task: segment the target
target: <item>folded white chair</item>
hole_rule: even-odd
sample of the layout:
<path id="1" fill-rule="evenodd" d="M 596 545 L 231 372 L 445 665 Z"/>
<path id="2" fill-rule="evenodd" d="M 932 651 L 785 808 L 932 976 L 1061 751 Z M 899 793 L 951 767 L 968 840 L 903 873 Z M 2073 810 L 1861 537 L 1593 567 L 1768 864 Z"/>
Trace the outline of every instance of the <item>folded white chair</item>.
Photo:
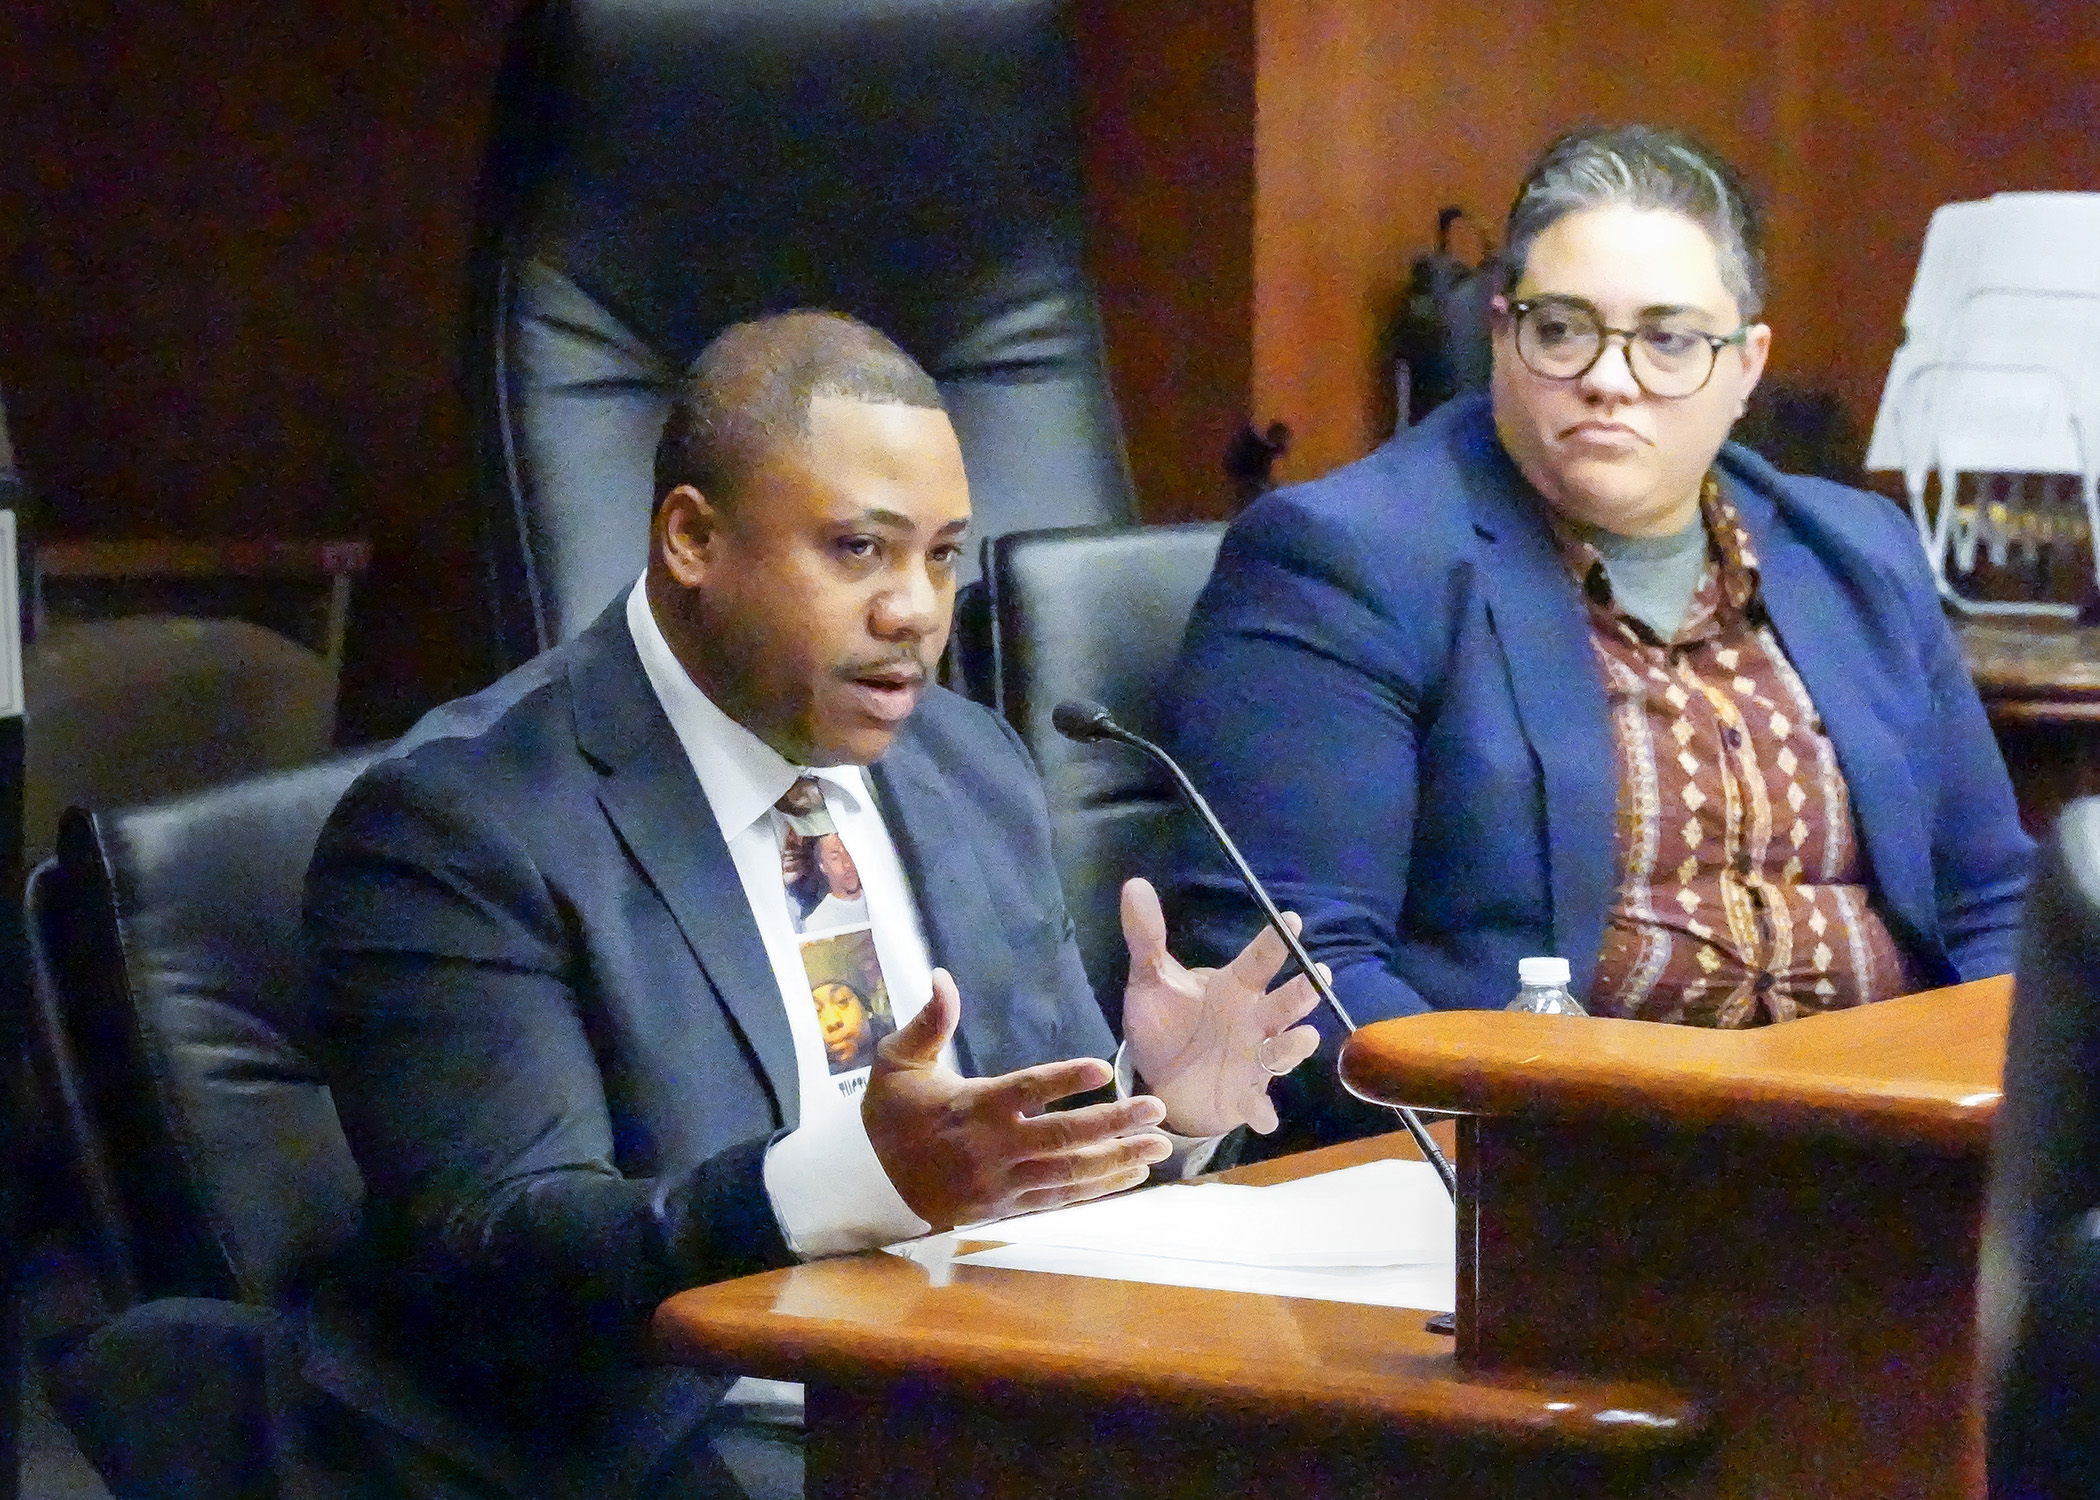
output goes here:
<path id="1" fill-rule="evenodd" d="M 1868 456 L 1868 468 L 1902 471 L 1914 521 L 1942 595 L 1962 609 L 1981 614 L 2076 614 L 2077 605 L 2050 601 L 1977 601 L 1959 593 L 1947 575 L 1950 553 L 1960 572 L 1972 568 L 1979 540 L 1993 559 L 2003 557 L 2007 521 L 1983 503 L 1966 509 L 1956 504 L 1962 475 L 2076 476 L 2090 537 L 2100 537 L 2100 194 L 2007 193 L 1980 202 L 1945 205 L 1933 215 L 1906 313 L 1906 339 L 1892 363 Z M 2054 533 L 2046 516 L 2020 518 L 2019 529 Z M 1924 497 L 1934 473 L 1943 499 L 1934 516 Z M 2016 508 L 2035 488 L 2023 484 L 2002 505 Z"/>

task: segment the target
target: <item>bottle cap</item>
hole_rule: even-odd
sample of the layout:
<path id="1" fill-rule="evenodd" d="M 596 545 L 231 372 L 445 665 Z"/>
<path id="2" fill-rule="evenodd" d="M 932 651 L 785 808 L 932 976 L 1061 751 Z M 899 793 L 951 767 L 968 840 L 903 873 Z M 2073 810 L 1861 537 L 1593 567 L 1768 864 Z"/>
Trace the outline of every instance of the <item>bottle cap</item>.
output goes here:
<path id="1" fill-rule="evenodd" d="M 1566 959 L 1558 957 L 1528 957 L 1519 960 L 1519 977 L 1521 985 L 1556 985 L 1565 987 L 1571 980 L 1571 967 Z"/>

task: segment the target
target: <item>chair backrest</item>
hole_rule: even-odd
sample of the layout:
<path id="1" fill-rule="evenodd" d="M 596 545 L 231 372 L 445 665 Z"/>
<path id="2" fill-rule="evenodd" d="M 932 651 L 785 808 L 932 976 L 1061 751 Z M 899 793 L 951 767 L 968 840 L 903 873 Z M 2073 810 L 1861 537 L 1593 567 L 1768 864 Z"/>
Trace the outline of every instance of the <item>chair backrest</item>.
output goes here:
<path id="1" fill-rule="evenodd" d="M 818 306 L 853 314 L 895 337 L 941 384 L 963 445 L 981 536 L 1048 524 L 1129 520 L 1131 488 L 1105 380 L 1095 304 L 1084 274 L 1073 63 L 1061 0 L 535 0 L 517 24 L 499 90 L 475 256 L 467 370 L 482 459 L 487 573 L 501 665 L 511 666 L 580 631 L 643 566 L 653 456 L 672 384 L 721 328 L 766 312 Z"/>
<path id="2" fill-rule="evenodd" d="M 1120 932 L 1119 893 L 1122 880 L 1141 873 L 1161 885 L 1183 813 L 1168 778 L 1146 759 L 1120 744 L 1066 741 L 1050 720 L 1059 701 L 1085 698 L 1105 705 L 1123 725 L 1151 739 L 1164 737 L 1163 693 L 1196 598 L 1209 575 L 1225 528 L 1218 522 L 1175 526 L 1066 528 L 1000 536 L 986 550 L 993 614 L 999 707 L 1022 738 L 1044 776 L 1063 887 L 1090 979 L 1112 1021 L 1118 1019 L 1127 959 Z"/>
<path id="3" fill-rule="evenodd" d="M 31 1043 L 115 1289 L 127 1302 L 171 1294 L 277 1300 L 348 1239 L 357 1221 L 363 1190 L 319 1068 L 304 1046 L 306 993 L 300 918 L 304 875 L 324 821 L 347 786 L 379 752 L 367 751 L 142 808 L 102 814 L 73 809 L 61 820 L 58 854 L 31 878 L 28 900 L 36 990 Z"/>
<path id="4" fill-rule="evenodd" d="M 2024 920 L 2005 1066 L 2004 1096 L 1997 1116 L 1979 1288 L 1982 1359 L 1991 1430 L 1992 1495 L 2100 1494 L 2100 1200 L 2100 798 L 2087 798 L 2067 807 L 2037 869 Z"/>
<path id="5" fill-rule="evenodd" d="M 167 799 L 240 778 L 307 764 L 329 751 L 338 681 L 322 654 L 250 621 L 148 615 L 48 625 L 25 652 L 24 838 L 31 863 L 52 852 L 60 813 L 68 806 L 123 807 Z"/>

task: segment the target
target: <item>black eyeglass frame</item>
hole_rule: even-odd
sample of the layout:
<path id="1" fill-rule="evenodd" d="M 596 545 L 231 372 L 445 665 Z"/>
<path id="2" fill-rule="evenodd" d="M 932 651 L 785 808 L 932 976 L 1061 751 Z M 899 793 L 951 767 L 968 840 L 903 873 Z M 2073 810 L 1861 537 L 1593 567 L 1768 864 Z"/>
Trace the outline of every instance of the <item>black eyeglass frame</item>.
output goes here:
<path id="1" fill-rule="evenodd" d="M 1519 357 L 1527 370 L 1542 379 L 1572 381 L 1585 377 L 1603 357 L 1615 333 L 1622 340 L 1629 375 L 1644 394 L 1660 400 L 1688 399 L 1702 391 L 1711 381 L 1722 348 L 1743 345 L 1753 324 L 1745 322 L 1727 336 L 1689 330 L 1709 346 L 1709 366 L 1699 383 L 1686 391 L 1666 394 L 1651 390 L 1641 377 L 1631 357 L 1632 342 L 1642 328 L 1624 329 L 1607 326 L 1595 306 L 1579 299 L 1563 297 L 1539 297 L 1506 302 L 1514 326 L 1518 324 L 1535 309 L 1550 304 L 1581 310 L 1598 324 L 1598 347 L 1588 362 L 1575 372 L 1560 374 L 1539 370 L 1525 355 L 1520 327 L 1513 326 L 1512 340 Z"/>

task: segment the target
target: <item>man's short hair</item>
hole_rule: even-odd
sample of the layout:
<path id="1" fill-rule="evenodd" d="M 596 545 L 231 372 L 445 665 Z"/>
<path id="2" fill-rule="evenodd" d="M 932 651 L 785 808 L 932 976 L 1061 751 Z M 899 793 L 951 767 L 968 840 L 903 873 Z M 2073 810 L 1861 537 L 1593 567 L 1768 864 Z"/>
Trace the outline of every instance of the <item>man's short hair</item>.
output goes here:
<path id="1" fill-rule="evenodd" d="M 699 355 L 671 407 L 655 457 L 655 500 L 679 485 L 691 485 L 717 505 L 733 502 L 739 485 L 777 444 L 808 438 L 811 402 L 819 396 L 945 410 L 937 385 L 909 355 L 882 333 L 842 314 L 798 310 L 737 324 L 718 335 Z"/>
<path id="2" fill-rule="evenodd" d="M 1639 124 L 1585 127 L 1558 136 L 1537 158 L 1513 200 L 1505 227 L 1506 292 L 1514 291 L 1523 274 L 1532 243 L 1555 222 L 1572 213 L 1612 206 L 1673 211 L 1700 225 L 1714 243 L 1722 280 L 1747 324 L 1761 313 L 1767 291 L 1762 214 L 1740 174 L 1720 155 L 1683 132 Z"/>

